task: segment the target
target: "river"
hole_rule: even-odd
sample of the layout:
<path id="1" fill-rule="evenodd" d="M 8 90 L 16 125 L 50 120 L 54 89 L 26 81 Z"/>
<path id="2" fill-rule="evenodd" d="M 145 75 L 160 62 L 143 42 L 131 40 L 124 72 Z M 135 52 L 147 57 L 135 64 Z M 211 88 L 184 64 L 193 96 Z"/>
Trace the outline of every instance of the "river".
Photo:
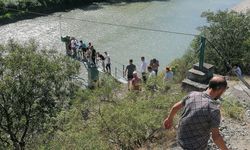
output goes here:
<path id="1" fill-rule="evenodd" d="M 135 59 L 135 64 L 139 65 L 140 59 L 141 56 L 145 56 L 147 60 L 154 58 L 159 59 L 162 68 L 164 67 L 174 59 L 183 55 L 193 38 L 192 36 L 181 35 L 150 31 L 141 30 L 108 25 L 92 23 L 84 21 L 68 19 L 61 19 L 61 31 L 59 25 L 59 20 L 56 16 L 61 15 L 65 17 L 77 18 L 83 20 L 88 20 L 139 27 L 146 28 L 198 34 L 197 26 L 198 27 L 205 24 L 206 20 L 200 17 L 202 12 L 208 10 L 215 11 L 220 9 L 224 10 L 232 7 L 242 0 L 173 0 L 167 1 L 161 0 L 157 1 L 128 3 L 112 4 L 97 4 L 82 8 L 83 9 L 76 9 L 66 12 L 59 12 L 46 16 L 20 21 L 6 25 L 0 27 L 0 42 L 5 43 L 9 38 L 13 38 L 22 42 L 28 41 L 31 38 L 36 39 L 41 47 L 53 48 L 64 53 L 64 45 L 60 40 L 60 35 L 70 35 L 87 42 L 91 41 L 99 52 L 109 51 L 114 65 L 120 68 L 120 64 L 127 64 L 129 58 Z"/>

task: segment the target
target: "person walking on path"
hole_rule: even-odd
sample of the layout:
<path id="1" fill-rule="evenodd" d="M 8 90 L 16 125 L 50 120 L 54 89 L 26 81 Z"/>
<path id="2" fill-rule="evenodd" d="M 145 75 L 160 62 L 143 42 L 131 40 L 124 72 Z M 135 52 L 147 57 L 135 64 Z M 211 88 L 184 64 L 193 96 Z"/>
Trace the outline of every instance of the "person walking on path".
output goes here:
<path id="1" fill-rule="evenodd" d="M 146 84 L 147 76 L 146 72 L 147 68 L 147 63 L 145 61 L 145 57 L 141 57 L 141 61 L 142 61 L 140 68 L 141 73 L 144 84 L 145 82 Z"/>
<path id="2" fill-rule="evenodd" d="M 130 90 L 130 83 L 133 78 L 133 72 L 136 71 L 136 67 L 133 63 L 133 61 L 131 58 L 129 61 L 129 64 L 126 68 L 124 74 L 127 75 L 128 85 L 128 90 Z"/>
<path id="3" fill-rule="evenodd" d="M 105 56 L 105 60 L 106 68 L 107 73 L 111 74 L 111 59 L 107 52 L 104 52 Z"/>
<path id="4" fill-rule="evenodd" d="M 158 73 L 158 69 L 160 65 L 159 66 L 159 61 L 155 58 L 151 60 L 150 65 L 155 73 L 156 73 L 156 77 Z"/>
<path id="5" fill-rule="evenodd" d="M 164 82 L 165 82 L 169 81 L 173 79 L 173 73 L 170 68 L 171 67 L 166 67 L 166 71 L 164 77 Z"/>
<path id="6" fill-rule="evenodd" d="M 132 90 L 136 91 L 140 91 L 141 89 L 141 81 L 142 81 L 138 76 L 136 71 L 134 71 L 133 74 L 133 79 L 131 80 L 132 84 Z"/>
<path id="7" fill-rule="evenodd" d="M 219 126 L 220 126 L 221 116 L 219 106 L 215 101 L 220 98 L 227 88 L 227 82 L 225 78 L 221 77 L 214 77 L 210 80 L 209 85 L 207 90 L 203 92 L 192 92 L 181 101 L 175 104 L 172 108 L 168 117 L 164 120 L 164 125 L 166 129 L 170 129 L 172 127 L 173 119 L 177 112 L 183 108 L 183 112 L 180 118 L 177 136 L 178 143 L 183 149 L 188 150 L 207 150 L 208 142 L 210 138 L 210 133 L 215 144 L 222 150 L 228 150 L 228 149 L 220 133 Z"/>
<path id="8" fill-rule="evenodd" d="M 147 67 L 148 73 L 148 78 L 152 78 L 156 77 L 156 73 L 155 72 L 152 68 L 153 67 L 149 66 Z"/>
<path id="9" fill-rule="evenodd" d="M 156 82 L 157 78 L 156 80 L 157 77 L 156 76 L 155 70 L 154 72 L 151 66 L 148 66 L 147 68 L 148 72 L 147 77 L 147 85 L 148 89 L 152 90 L 150 91 L 155 91 L 157 89 Z"/>

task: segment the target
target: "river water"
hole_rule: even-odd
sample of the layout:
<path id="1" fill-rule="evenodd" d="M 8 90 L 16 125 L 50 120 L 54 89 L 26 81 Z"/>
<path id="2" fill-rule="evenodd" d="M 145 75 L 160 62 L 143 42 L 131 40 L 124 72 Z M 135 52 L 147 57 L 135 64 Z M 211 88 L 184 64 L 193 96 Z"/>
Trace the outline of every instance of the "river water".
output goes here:
<path id="1" fill-rule="evenodd" d="M 200 17 L 202 12 L 208 10 L 215 11 L 220 9 L 224 10 L 232 7 L 242 0 L 169 0 L 171 1 L 158 0 L 160 1 L 128 3 L 123 3 L 111 5 L 109 4 L 97 4 L 80 9 L 76 9 L 66 12 L 60 12 L 47 16 L 20 21 L 8 25 L 0 26 L 0 42 L 5 43 L 9 38 L 13 38 L 23 42 L 28 41 L 31 37 L 37 40 L 40 46 L 44 47 L 57 49 L 60 52 L 65 53 L 64 45 L 60 40 L 60 35 L 70 35 L 87 42 L 91 41 L 99 52 L 109 51 L 114 65 L 121 69 L 121 64 L 127 64 L 129 58 L 135 59 L 135 64 L 139 65 L 140 59 L 141 56 L 145 56 L 147 60 L 154 58 L 159 59 L 162 68 L 164 67 L 174 59 L 183 55 L 187 49 L 193 37 L 189 36 L 142 30 L 92 23 L 81 20 L 87 20 L 140 27 L 161 30 L 167 30 L 179 32 L 192 33 L 196 34 L 200 32 L 196 28 L 206 23 L 205 19 Z M 63 17 L 78 18 L 80 20 L 66 19 L 61 19 L 61 29 L 59 25 L 59 18 L 55 17 L 61 14 Z"/>

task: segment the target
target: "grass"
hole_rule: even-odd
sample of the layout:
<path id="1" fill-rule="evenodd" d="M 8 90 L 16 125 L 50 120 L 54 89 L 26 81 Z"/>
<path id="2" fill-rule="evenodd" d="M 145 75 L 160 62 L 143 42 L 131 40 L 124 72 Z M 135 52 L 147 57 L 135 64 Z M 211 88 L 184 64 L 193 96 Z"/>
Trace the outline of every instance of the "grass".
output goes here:
<path id="1" fill-rule="evenodd" d="M 162 89 L 157 92 L 153 93 L 150 91 L 142 91 L 138 93 L 130 92 L 125 92 L 123 96 L 118 97 L 117 95 L 119 91 L 124 90 L 122 87 L 116 86 L 116 83 L 107 79 L 109 82 L 104 83 L 104 87 L 91 91 L 79 91 L 74 100 L 72 100 L 72 107 L 63 112 L 56 118 L 52 124 L 56 130 L 51 129 L 53 132 L 38 136 L 29 146 L 29 147 L 37 149 L 112 149 L 136 149 L 141 148 L 148 144 L 152 146 L 166 144 L 166 141 L 173 141 L 175 138 L 175 131 L 167 132 L 161 128 L 164 119 L 172 105 L 183 97 L 186 93 L 182 92 L 179 85 L 172 85 L 168 92 Z M 88 119 L 84 121 L 83 114 L 87 108 L 89 112 Z"/>
<path id="2" fill-rule="evenodd" d="M 240 103 L 236 101 L 231 99 L 228 99 L 222 102 L 222 114 L 227 117 L 241 121 L 244 119 L 244 115 L 245 111 L 244 107 Z"/>

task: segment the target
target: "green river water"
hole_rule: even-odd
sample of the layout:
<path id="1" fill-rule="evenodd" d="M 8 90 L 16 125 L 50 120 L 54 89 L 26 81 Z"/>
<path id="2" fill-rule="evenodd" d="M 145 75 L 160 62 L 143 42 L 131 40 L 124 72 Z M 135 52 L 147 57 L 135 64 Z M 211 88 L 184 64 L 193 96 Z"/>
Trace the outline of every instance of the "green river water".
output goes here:
<path id="1" fill-rule="evenodd" d="M 29 19 L 6 25 L 0 27 L 0 31 L 1 35 L 0 40 L 4 44 L 10 37 L 24 42 L 32 38 L 36 39 L 41 47 L 54 48 L 61 52 L 65 51 L 63 43 L 60 40 L 60 35 L 70 35 L 87 42 L 91 41 L 97 50 L 101 52 L 108 51 L 110 54 L 113 61 L 113 65 L 121 69 L 121 64 L 127 64 L 129 58 L 135 59 L 135 65 L 139 65 L 141 56 L 145 56 L 147 60 L 154 58 L 158 59 L 162 68 L 164 67 L 174 59 L 183 55 L 193 38 L 192 36 L 178 35 L 159 32 L 141 30 L 121 27 L 99 24 L 76 20 L 66 19 L 61 19 L 61 31 L 59 27 L 59 20 L 56 16 L 61 15 L 64 17 L 79 18 L 77 19 L 88 20 L 132 26 L 155 29 L 198 34 L 197 27 L 201 26 L 205 24 L 205 19 L 200 17 L 202 12 L 208 10 L 214 11 L 227 9 L 232 7 L 242 0 L 172 0 L 168 1 L 158 0 L 160 1 L 124 3 L 109 5 L 111 4 L 97 4 L 80 9 L 76 9 L 66 12 L 59 12 L 43 17 L 38 17 L 34 19 Z"/>

